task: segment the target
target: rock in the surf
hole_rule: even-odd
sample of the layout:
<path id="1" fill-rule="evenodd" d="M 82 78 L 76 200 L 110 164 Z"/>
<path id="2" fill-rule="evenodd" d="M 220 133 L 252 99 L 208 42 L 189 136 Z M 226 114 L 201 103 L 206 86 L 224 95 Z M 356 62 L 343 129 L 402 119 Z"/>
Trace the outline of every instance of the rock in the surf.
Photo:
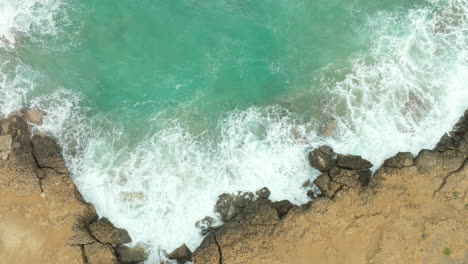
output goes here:
<path id="1" fill-rule="evenodd" d="M 188 247 L 184 244 L 182 245 L 170 253 L 165 256 L 170 259 L 177 260 L 178 263 L 184 263 L 188 261 L 191 261 L 192 255 L 192 253 Z"/>
<path id="2" fill-rule="evenodd" d="M 339 155 L 337 156 L 336 165 L 337 167 L 352 170 L 364 170 L 369 169 L 374 165 L 360 156 L 354 155 Z"/>
<path id="3" fill-rule="evenodd" d="M 135 263 L 142 262 L 148 259 L 149 254 L 146 251 L 143 247 L 139 246 L 130 247 L 126 246 L 120 246 L 116 248 L 116 250 L 119 256 L 120 261 L 123 263 Z"/>
<path id="4" fill-rule="evenodd" d="M 331 147 L 327 146 L 320 146 L 309 153 L 308 158 L 310 165 L 320 171 L 323 172 L 329 171 L 331 169 L 335 166 L 335 157 L 336 155 Z"/>
<path id="5" fill-rule="evenodd" d="M 131 242 L 132 240 L 128 233 L 125 229 L 117 228 L 106 218 L 104 217 L 89 225 L 90 232 L 93 236 L 102 243 L 106 243 L 110 244 L 114 246 L 116 245 L 120 245 Z"/>

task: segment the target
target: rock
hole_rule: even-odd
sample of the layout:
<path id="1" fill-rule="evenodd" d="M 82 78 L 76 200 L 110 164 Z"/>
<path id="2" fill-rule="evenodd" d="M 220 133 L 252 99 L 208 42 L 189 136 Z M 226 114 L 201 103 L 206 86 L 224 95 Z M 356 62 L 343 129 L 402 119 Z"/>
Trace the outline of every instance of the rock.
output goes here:
<path id="1" fill-rule="evenodd" d="M 126 230 L 114 227 L 114 225 L 106 218 L 104 217 L 89 225 L 89 229 L 92 235 L 102 243 L 106 243 L 110 244 L 114 246 L 116 245 L 120 245 L 131 242 L 132 240 Z"/>
<path id="2" fill-rule="evenodd" d="M 0 135 L 0 159 L 6 160 L 8 157 L 12 149 L 12 139 L 11 135 L 7 134 L 8 135 Z"/>
<path id="3" fill-rule="evenodd" d="M 348 169 L 353 170 L 364 170 L 369 169 L 374 165 L 368 161 L 364 159 L 360 156 L 352 155 L 338 155 L 337 157 L 336 166 L 340 168 Z"/>
<path id="4" fill-rule="evenodd" d="M 408 152 L 401 152 L 396 155 L 386 160 L 385 161 L 383 165 L 385 167 L 398 168 L 400 169 L 404 167 L 408 167 L 413 166 L 414 162 L 414 159 L 412 154 Z"/>
<path id="5" fill-rule="evenodd" d="M 107 244 L 105 245 L 98 242 L 93 243 L 84 245 L 84 253 L 86 257 L 87 261 L 88 264 L 117 264 L 119 263 L 116 256 L 114 255 L 114 251 L 112 247 L 111 246 Z"/>
<path id="6" fill-rule="evenodd" d="M 259 234 L 269 234 L 274 226 L 279 220 L 278 214 L 271 201 L 267 199 L 257 199 L 246 206 L 242 212 L 234 219 L 226 223 L 205 238 L 201 244 L 193 254 L 192 259 L 193 263 L 231 263 L 232 259 L 239 258 L 229 254 L 235 251 L 240 253 L 236 254 L 240 257 L 244 254 L 240 252 L 259 251 L 261 244 L 250 245 L 243 242 L 255 237 Z M 236 263 L 249 263 L 244 259 L 239 259 Z M 230 256 L 230 261 L 223 261 Z"/>
<path id="7" fill-rule="evenodd" d="M 211 217 L 208 216 L 196 222 L 195 227 L 200 230 L 200 234 L 203 236 L 204 236 L 216 229 L 215 224 L 215 219 L 214 219 Z"/>
<path id="8" fill-rule="evenodd" d="M 310 179 L 307 179 L 302 185 L 303 188 L 305 188 L 310 185 Z"/>
<path id="9" fill-rule="evenodd" d="M 321 132 L 322 136 L 326 137 L 330 137 L 337 133 L 337 124 L 338 124 L 336 119 L 332 119 L 329 121 L 322 127 Z"/>
<path id="10" fill-rule="evenodd" d="M 60 173 L 67 173 L 68 170 L 60 153 L 59 147 L 52 138 L 48 137 L 43 137 L 35 135 L 31 140 L 33 147 L 35 157 L 39 166 L 43 168 L 51 168 Z"/>
<path id="11" fill-rule="evenodd" d="M 332 198 L 336 192 L 337 191 L 338 191 L 341 186 L 341 185 L 331 180 L 331 179 L 327 173 L 322 173 L 321 175 L 317 177 L 314 181 L 314 183 L 319 189 L 321 193 L 321 195 L 330 198 Z"/>
<path id="12" fill-rule="evenodd" d="M 282 217 L 289 212 L 290 209 L 294 207 L 294 206 L 290 201 L 286 200 L 281 200 L 283 201 L 273 202 L 273 206 L 276 210 L 280 218 Z"/>
<path id="13" fill-rule="evenodd" d="M 322 172 L 324 172 L 328 171 L 335 166 L 335 154 L 333 150 L 333 149 L 327 146 L 320 146 L 309 153 L 308 157 L 309 163 L 312 167 Z"/>
<path id="14" fill-rule="evenodd" d="M 369 170 L 361 170 L 363 171 L 358 171 L 359 176 L 359 180 L 362 186 L 367 186 L 370 182 L 372 176 L 372 172 Z"/>
<path id="15" fill-rule="evenodd" d="M 240 213 L 243 209 L 237 205 L 235 201 L 235 196 L 231 194 L 224 193 L 219 196 L 214 208 L 214 211 L 219 214 L 222 221 L 226 222 L 230 220 Z"/>
<path id="16" fill-rule="evenodd" d="M 178 263 L 184 263 L 188 261 L 191 261 L 192 257 L 192 253 L 188 247 L 184 244 L 182 245 L 167 255 L 168 258 L 170 259 L 177 260 Z"/>
<path id="17" fill-rule="evenodd" d="M 38 110 L 34 110 L 29 108 L 24 108 L 20 111 L 24 118 L 31 123 L 38 125 L 42 125 L 43 123 L 43 117 L 42 113 Z"/>
<path id="18" fill-rule="evenodd" d="M 119 256 L 120 261 L 123 263 L 135 263 L 145 261 L 147 260 L 149 255 L 143 247 L 139 246 L 130 247 L 126 246 L 120 246 L 116 248 L 116 250 Z"/>
<path id="19" fill-rule="evenodd" d="M 251 192 L 241 192 L 239 191 L 234 194 L 236 206 L 243 208 L 244 207 L 252 201 L 254 197 L 254 194 Z"/>
<path id="20" fill-rule="evenodd" d="M 314 199 L 316 198 L 316 196 L 313 190 L 308 190 L 307 193 L 306 193 L 309 198 Z"/>
<path id="21" fill-rule="evenodd" d="M 258 197 L 258 198 L 267 199 L 268 199 L 271 193 L 269 189 L 267 187 L 263 187 L 263 188 L 257 191 L 256 193 Z"/>

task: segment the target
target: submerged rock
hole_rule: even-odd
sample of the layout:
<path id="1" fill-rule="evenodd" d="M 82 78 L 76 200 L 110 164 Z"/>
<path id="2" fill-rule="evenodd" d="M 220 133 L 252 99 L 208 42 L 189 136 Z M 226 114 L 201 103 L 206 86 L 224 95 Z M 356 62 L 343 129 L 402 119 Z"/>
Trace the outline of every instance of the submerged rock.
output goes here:
<path id="1" fill-rule="evenodd" d="M 141 262 L 147 260 L 149 255 L 143 247 L 139 246 L 130 247 L 126 246 L 120 246 L 116 248 L 116 250 L 119 256 L 120 261 L 123 263 L 134 263 Z"/>
<path id="2" fill-rule="evenodd" d="M 214 208 L 214 211 L 219 214 L 220 217 L 223 222 L 226 222 L 230 220 L 240 213 L 242 209 L 238 206 L 236 204 L 234 195 L 225 193 L 219 196 Z"/>
<path id="3" fill-rule="evenodd" d="M 331 119 L 322 127 L 321 132 L 322 136 L 326 137 L 330 137 L 336 134 L 337 133 L 337 129 L 338 123 L 336 119 Z"/>
<path id="4" fill-rule="evenodd" d="M 128 233 L 125 229 L 116 228 L 107 218 L 103 217 L 89 226 L 89 229 L 94 237 L 102 243 L 107 243 L 113 245 L 120 245 L 131 242 L 132 240 Z"/>
<path id="5" fill-rule="evenodd" d="M 177 260 L 178 263 L 184 263 L 188 261 L 191 261 L 192 257 L 192 253 L 188 247 L 184 244 L 182 245 L 170 253 L 165 256 L 170 259 Z"/>
<path id="6" fill-rule="evenodd" d="M 364 170 L 369 169 L 373 167 L 373 164 L 359 156 L 355 155 L 338 155 L 337 157 L 336 166 L 340 168 L 348 169 L 353 170 Z"/>

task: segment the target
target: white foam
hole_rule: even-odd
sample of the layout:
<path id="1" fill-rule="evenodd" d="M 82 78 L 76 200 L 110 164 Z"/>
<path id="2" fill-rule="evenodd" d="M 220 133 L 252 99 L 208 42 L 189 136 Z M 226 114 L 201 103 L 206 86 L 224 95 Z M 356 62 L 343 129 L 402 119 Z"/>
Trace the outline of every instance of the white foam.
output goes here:
<path id="1" fill-rule="evenodd" d="M 117 225 L 128 229 L 136 243 L 146 243 L 153 252 L 149 264 L 159 259 L 161 248 L 170 250 L 185 242 L 193 249 L 202 239 L 193 226 L 195 222 L 207 215 L 212 215 L 212 209 L 218 194 L 240 190 L 254 191 L 264 185 L 270 189 L 274 200 L 287 199 L 300 204 L 306 200 L 305 191 L 301 187 L 303 181 L 316 173 L 306 164 L 306 153 L 311 147 L 324 143 L 330 144 L 339 152 L 360 154 L 377 165 L 398 151 L 416 152 L 421 148 L 431 148 L 443 133 L 449 130 L 468 105 L 468 36 L 467 1 L 454 0 L 450 1 L 433 1 L 432 7 L 410 10 L 405 13 L 379 13 L 369 22 L 369 30 L 373 33 L 372 52 L 352 58 L 352 67 L 345 69 L 346 74 L 323 78 L 322 88 L 327 89 L 327 101 L 321 106 L 323 111 L 337 119 L 340 133 L 339 138 L 322 138 L 317 136 L 318 125 L 313 121 L 309 123 L 300 122 L 293 114 L 277 106 L 250 108 L 244 111 L 232 111 L 220 120 L 215 130 L 197 137 L 189 132 L 187 123 L 179 120 L 160 120 L 157 115 L 148 125 L 148 134 L 136 145 L 128 145 L 126 132 L 116 124 L 107 123 L 102 116 L 91 116 L 87 108 L 82 108 L 81 95 L 62 89 L 29 100 L 27 94 L 34 89 L 33 73 L 25 66 L 2 66 L 2 71 L 16 71 L 15 78 L 0 75 L 2 113 L 6 113 L 21 104 L 39 108 L 47 112 L 43 128 L 53 134 L 64 148 L 64 155 L 76 182 L 86 199 L 94 204 L 100 214 L 108 217 Z M 455 18 L 449 15 L 456 10 L 462 10 L 465 15 Z M 324 76 L 330 76 L 325 69 Z"/>
<path id="2" fill-rule="evenodd" d="M 63 10 L 64 0 L 2 0 L 0 3 L 0 39 L 0 48 L 10 48 L 14 47 L 19 34 L 28 35 L 33 32 L 42 35 L 56 35 L 59 30 L 56 16 Z"/>

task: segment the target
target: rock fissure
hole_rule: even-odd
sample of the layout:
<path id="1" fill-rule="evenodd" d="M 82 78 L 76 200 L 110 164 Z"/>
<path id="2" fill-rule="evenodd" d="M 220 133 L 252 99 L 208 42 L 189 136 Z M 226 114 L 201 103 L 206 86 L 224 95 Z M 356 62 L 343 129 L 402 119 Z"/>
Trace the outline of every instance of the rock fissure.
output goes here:
<path id="1" fill-rule="evenodd" d="M 449 178 L 453 175 L 463 170 L 468 163 L 468 158 L 466 158 L 463 162 L 461 166 L 456 170 L 449 173 L 448 174 L 448 175 L 444 177 L 442 182 L 438 188 L 434 191 L 433 196 L 433 197 L 438 194 L 447 183 L 448 178 Z"/>
<path id="2" fill-rule="evenodd" d="M 85 249 L 84 245 L 80 245 L 80 247 L 82 258 L 83 264 L 89 264 L 85 251 Z"/>
<path id="3" fill-rule="evenodd" d="M 223 256 L 221 247 L 218 242 L 216 236 L 216 234 L 213 234 L 213 238 L 218 250 L 219 260 L 218 264 L 223 264 Z"/>

